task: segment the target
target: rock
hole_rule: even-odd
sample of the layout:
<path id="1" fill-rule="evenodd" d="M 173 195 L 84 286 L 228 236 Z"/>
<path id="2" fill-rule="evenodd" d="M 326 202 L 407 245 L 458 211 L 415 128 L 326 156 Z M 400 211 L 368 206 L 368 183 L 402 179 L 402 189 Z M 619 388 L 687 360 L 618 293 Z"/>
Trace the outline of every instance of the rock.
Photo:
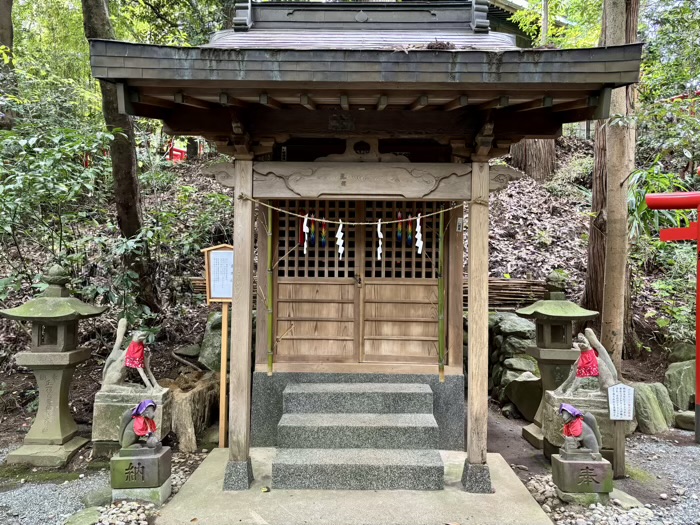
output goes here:
<path id="1" fill-rule="evenodd" d="M 531 321 L 521 318 L 514 314 L 511 314 L 500 322 L 498 326 L 499 330 L 505 337 L 510 336 L 515 336 L 524 339 L 535 339 L 535 325 Z"/>
<path id="2" fill-rule="evenodd" d="M 676 408 L 680 410 L 688 410 L 691 406 L 691 399 L 695 394 L 695 386 L 696 374 L 695 370 L 696 364 L 695 360 L 673 363 L 672 362 L 665 374 L 664 384 L 668 390 L 670 398 Z"/>
<path id="3" fill-rule="evenodd" d="M 86 493 L 81 499 L 81 503 L 86 507 L 96 507 L 110 505 L 112 501 L 112 492 L 110 486 L 106 486 L 99 489 Z"/>
<path id="4" fill-rule="evenodd" d="M 219 425 L 215 424 L 207 428 L 201 433 L 200 437 L 200 441 L 201 445 L 206 447 L 210 449 L 218 447 L 219 443 Z"/>
<path id="5" fill-rule="evenodd" d="M 501 414 L 505 417 L 509 419 L 521 419 L 522 417 L 520 413 L 516 407 L 513 403 L 506 403 L 501 409 Z"/>
<path id="6" fill-rule="evenodd" d="M 663 500 L 667 500 L 668 499 L 668 495 L 665 493 L 661 493 L 659 496 L 659 498 Z"/>
<path id="7" fill-rule="evenodd" d="M 515 314 L 510 314 L 506 312 L 494 312 L 489 314 L 488 323 L 488 327 L 489 331 L 495 331 L 496 333 L 500 332 L 498 326 L 504 319 L 510 315 L 514 315 Z M 465 316 L 465 326 L 467 321 Z"/>
<path id="8" fill-rule="evenodd" d="M 602 493 L 574 493 L 564 492 L 557 488 L 556 489 L 557 498 L 564 502 L 587 507 L 592 504 L 600 503 L 605 504 L 609 501 L 609 495 Z"/>
<path id="9" fill-rule="evenodd" d="M 100 520 L 101 512 L 99 507 L 89 507 L 71 516 L 65 523 L 65 525 L 93 525 L 97 524 Z"/>
<path id="10" fill-rule="evenodd" d="M 501 376 L 500 386 L 505 388 L 513 381 L 519 378 L 523 373 L 521 372 L 511 370 L 507 370 Z M 505 395 L 504 398 L 505 400 Z"/>
<path id="11" fill-rule="evenodd" d="M 205 429 L 210 423 L 210 419 L 218 404 L 219 395 L 219 382 L 216 374 L 209 372 L 199 379 L 192 390 L 184 391 L 177 388 L 172 389 L 172 430 L 178 436 L 180 452 L 191 453 L 197 451 L 197 435 Z"/>
<path id="12" fill-rule="evenodd" d="M 683 411 L 675 414 L 675 426 L 680 429 L 694 431 L 695 429 L 695 411 Z"/>
<path id="13" fill-rule="evenodd" d="M 198 345 L 185 345 L 187 346 L 180 347 L 174 350 L 174 354 L 185 357 L 198 357 L 201 351 L 201 347 Z"/>
<path id="14" fill-rule="evenodd" d="M 526 420 L 532 422 L 539 406 L 542 395 L 542 383 L 540 379 L 530 372 L 525 372 L 506 386 L 505 391 L 506 397 L 511 401 Z"/>
<path id="15" fill-rule="evenodd" d="M 505 370 L 499 363 L 498 363 L 493 366 L 491 373 L 491 377 L 493 381 L 494 386 L 500 386 L 501 382 L 501 377 Z"/>
<path id="16" fill-rule="evenodd" d="M 643 506 L 641 502 L 632 496 L 616 488 L 610 493 L 610 498 L 612 498 L 614 503 L 620 507 L 625 510 L 630 510 L 634 508 L 642 508 Z"/>
<path id="17" fill-rule="evenodd" d="M 198 361 L 203 365 L 210 370 L 220 372 L 221 349 L 222 314 L 218 312 L 214 312 L 208 316 Z"/>
<path id="18" fill-rule="evenodd" d="M 498 335 L 493 338 L 493 346 L 497 349 L 503 348 L 502 347 L 504 338 L 503 335 Z"/>
<path id="19" fill-rule="evenodd" d="M 536 361 L 530 356 L 525 355 L 523 356 L 519 356 L 508 358 L 504 360 L 503 365 L 507 369 L 525 372 L 530 372 L 536 375 L 537 367 Z"/>
<path id="20" fill-rule="evenodd" d="M 530 339 L 525 339 L 514 336 L 509 336 L 504 339 L 500 352 L 502 360 L 515 356 L 520 356 L 525 355 L 527 347 L 534 346 L 534 341 Z"/>
<path id="21" fill-rule="evenodd" d="M 696 350 L 695 345 L 690 343 L 681 342 L 675 344 L 671 349 L 668 359 L 669 363 L 683 362 L 692 360 L 696 359 Z"/>
<path id="22" fill-rule="evenodd" d="M 673 405 L 665 386 L 660 383 L 635 383 L 631 384 L 635 389 L 635 412 L 640 432 L 647 434 L 655 434 L 667 431 L 674 421 L 674 416 Z"/>

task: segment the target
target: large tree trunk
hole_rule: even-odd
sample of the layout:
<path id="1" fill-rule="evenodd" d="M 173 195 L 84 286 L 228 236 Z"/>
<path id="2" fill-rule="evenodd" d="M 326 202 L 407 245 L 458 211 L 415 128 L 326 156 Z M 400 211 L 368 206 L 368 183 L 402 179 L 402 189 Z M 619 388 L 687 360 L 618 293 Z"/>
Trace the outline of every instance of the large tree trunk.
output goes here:
<path id="1" fill-rule="evenodd" d="M 133 238 L 139 234 L 143 226 L 140 191 L 137 173 L 137 161 L 135 147 L 133 122 L 131 116 L 119 114 L 117 100 L 117 90 L 115 84 L 100 81 L 103 112 L 108 130 L 120 129 L 111 144 L 110 149 L 118 225 L 123 236 L 128 239 Z M 139 286 L 137 300 L 155 311 L 159 310 L 158 297 L 152 274 L 149 268 L 149 255 L 145 240 L 142 254 L 129 253 L 125 256 L 124 265 L 138 274 Z M 114 32 L 110 21 L 107 0 L 82 0 L 84 27 L 86 38 L 114 40 Z"/>
<path id="2" fill-rule="evenodd" d="M 607 229 L 603 307 L 601 322 L 602 342 L 610 354 L 617 368 L 621 371 L 625 329 L 625 301 L 627 281 L 628 221 L 627 199 L 628 195 L 628 178 L 634 167 L 635 128 L 627 122 L 618 122 L 612 125 L 610 119 L 605 127 L 606 143 L 606 163 L 608 172 L 607 191 Z M 605 18 L 605 46 L 635 42 L 637 33 L 639 5 L 638 0 L 604 0 Z M 610 110 L 611 115 L 630 115 L 633 111 L 634 91 L 627 88 L 620 88 L 613 91 Z"/>
<path id="3" fill-rule="evenodd" d="M 594 160 L 594 170 L 592 180 L 592 212 L 589 227 L 589 234 L 586 281 L 582 301 L 583 307 L 600 312 L 603 308 L 603 290 L 605 265 L 606 235 L 606 228 L 607 224 L 606 211 L 607 173 L 605 160 L 606 144 L 604 126 L 603 121 L 597 121 L 595 129 Z"/>
<path id="4" fill-rule="evenodd" d="M 549 179 L 555 171 L 556 163 L 555 140 L 551 139 L 524 139 L 517 143 L 512 145 L 510 149 L 513 165 L 540 183 Z"/>
<path id="5" fill-rule="evenodd" d="M 7 63 L 0 57 L 0 87 L 0 92 L 6 91 L 11 93 L 16 90 L 16 85 L 14 77 L 12 56 L 14 39 L 12 15 L 13 4 L 13 0 L 0 0 L 0 47 L 6 47 L 11 61 Z M 0 111 L 0 129 L 11 129 L 13 124 L 13 115 L 8 111 Z"/>

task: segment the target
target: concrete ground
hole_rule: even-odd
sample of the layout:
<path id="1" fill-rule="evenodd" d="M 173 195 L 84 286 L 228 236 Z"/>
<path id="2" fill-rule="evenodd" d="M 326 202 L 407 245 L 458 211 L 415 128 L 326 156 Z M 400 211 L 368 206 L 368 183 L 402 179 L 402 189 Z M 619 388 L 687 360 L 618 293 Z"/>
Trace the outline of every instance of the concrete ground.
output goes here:
<path id="1" fill-rule="evenodd" d="M 224 492 L 222 488 L 224 471 L 228 458 L 228 449 L 214 449 L 170 502 L 165 505 L 156 521 L 156 525 L 222 525 L 237 524 L 276 525 L 426 525 L 552 525 L 550 521 L 500 454 L 487 454 L 495 493 L 488 495 L 467 493 L 462 490 L 460 480 L 466 454 L 462 452 L 441 451 L 445 465 L 445 491 L 335 491 L 313 490 L 274 490 L 263 492 L 271 483 L 271 462 L 275 453 L 275 448 L 252 448 L 251 455 L 255 480 L 250 490 L 241 492 Z"/>

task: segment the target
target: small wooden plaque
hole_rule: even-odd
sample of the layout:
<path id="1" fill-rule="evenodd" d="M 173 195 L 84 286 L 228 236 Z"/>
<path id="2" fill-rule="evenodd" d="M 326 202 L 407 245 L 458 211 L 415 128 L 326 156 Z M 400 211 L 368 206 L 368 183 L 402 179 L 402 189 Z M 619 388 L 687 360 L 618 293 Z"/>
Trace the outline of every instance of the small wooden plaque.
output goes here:
<path id="1" fill-rule="evenodd" d="M 231 303 L 233 295 L 233 276 L 234 254 L 234 247 L 226 244 L 216 246 L 207 248 L 200 250 L 204 253 L 205 259 L 205 269 L 206 291 L 207 300 L 208 304 L 215 303 Z"/>

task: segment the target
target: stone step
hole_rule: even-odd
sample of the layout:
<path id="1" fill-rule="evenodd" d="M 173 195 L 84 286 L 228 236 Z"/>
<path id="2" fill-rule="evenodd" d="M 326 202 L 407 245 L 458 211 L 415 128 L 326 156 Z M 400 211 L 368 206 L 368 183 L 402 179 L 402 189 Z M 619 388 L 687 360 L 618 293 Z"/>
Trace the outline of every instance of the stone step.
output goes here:
<path id="1" fill-rule="evenodd" d="M 433 414 L 433 392 L 428 384 L 391 383 L 305 383 L 287 385 L 283 393 L 283 413 L 420 413 Z"/>
<path id="2" fill-rule="evenodd" d="M 272 488 L 278 489 L 376 490 L 442 490 L 444 486 L 444 466 L 438 450 L 353 449 L 278 449 L 277 454 L 272 463 Z"/>
<path id="3" fill-rule="evenodd" d="M 338 449 L 358 448 L 397 449 L 438 449 L 438 426 L 433 414 L 293 414 L 283 414 L 278 426 L 277 439 L 278 448 L 309 448 Z"/>

